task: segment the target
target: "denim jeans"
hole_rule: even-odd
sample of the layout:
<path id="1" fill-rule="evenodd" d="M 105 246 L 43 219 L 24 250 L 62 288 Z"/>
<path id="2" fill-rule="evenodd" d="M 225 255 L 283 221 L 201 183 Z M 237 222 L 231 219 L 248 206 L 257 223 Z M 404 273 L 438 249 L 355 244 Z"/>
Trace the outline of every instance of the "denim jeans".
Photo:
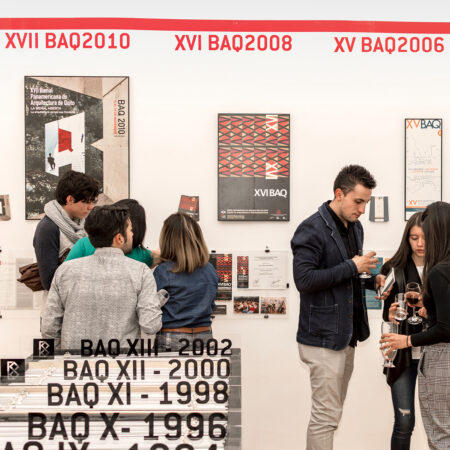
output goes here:
<path id="1" fill-rule="evenodd" d="M 170 332 L 161 332 L 157 333 L 156 338 L 156 345 L 159 352 L 169 351 L 176 352 L 185 347 L 185 351 L 192 351 L 192 344 L 194 340 L 202 341 L 205 345 L 208 340 L 213 338 L 211 330 L 204 332 L 198 333 L 190 334 L 192 333 Z M 186 343 L 183 339 L 188 341 L 189 344 L 186 348 Z"/>
<path id="2" fill-rule="evenodd" d="M 417 375 L 418 360 L 413 359 L 410 366 L 404 371 L 391 387 L 391 391 L 395 418 L 391 442 L 391 450 L 409 450 L 411 438 L 415 423 L 415 410 L 414 406 L 415 390 Z"/>

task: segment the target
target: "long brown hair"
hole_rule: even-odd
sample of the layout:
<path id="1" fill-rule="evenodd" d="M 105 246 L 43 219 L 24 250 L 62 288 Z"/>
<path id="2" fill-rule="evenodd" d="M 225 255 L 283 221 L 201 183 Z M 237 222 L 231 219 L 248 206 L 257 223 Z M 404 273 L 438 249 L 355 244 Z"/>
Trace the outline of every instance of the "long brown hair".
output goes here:
<path id="1" fill-rule="evenodd" d="M 174 213 L 165 220 L 160 236 L 160 243 L 161 259 L 164 261 L 174 261 L 171 271 L 175 273 L 185 272 L 192 273 L 195 269 L 205 266 L 209 259 L 209 252 L 200 227 L 196 221 L 189 216 L 183 213 Z"/>
<path id="2" fill-rule="evenodd" d="M 384 264 L 381 270 L 382 274 L 386 275 L 392 267 L 398 267 L 402 269 L 406 268 L 407 261 L 412 252 L 411 246 L 409 242 L 409 237 L 411 229 L 415 226 L 422 227 L 422 218 L 423 214 L 421 212 L 417 212 L 411 216 L 407 222 L 404 231 L 400 244 L 396 252 L 389 261 Z"/>
<path id="3" fill-rule="evenodd" d="M 438 201 L 433 203 L 428 206 L 423 214 L 423 227 L 426 244 L 424 271 L 424 297 L 429 297 L 429 291 L 427 282 L 430 269 L 439 263 L 445 262 L 450 265 L 450 203 Z"/>

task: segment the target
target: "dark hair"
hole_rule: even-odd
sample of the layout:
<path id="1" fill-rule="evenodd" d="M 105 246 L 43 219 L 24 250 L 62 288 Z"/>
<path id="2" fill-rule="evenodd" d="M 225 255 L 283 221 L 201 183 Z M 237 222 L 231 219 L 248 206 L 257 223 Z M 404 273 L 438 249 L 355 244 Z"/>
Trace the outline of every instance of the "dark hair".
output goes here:
<path id="1" fill-rule="evenodd" d="M 431 268 L 439 263 L 444 262 L 450 265 L 450 203 L 439 201 L 431 204 L 427 207 L 423 214 L 423 227 L 426 244 L 424 271 L 424 298 L 429 296 L 427 279 Z"/>
<path id="2" fill-rule="evenodd" d="M 74 197 L 75 202 L 81 201 L 89 203 L 90 202 L 95 202 L 99 194 L 99 188 L 100 190 L 99 182 L 95 179 L 83 173 L 70 170 L 61 177 L 58 183 L 55 193 L 55 197 L 59 204 L 63 206 L 67 203 L 67 196 L 70 195 Z"/>
<path id="3" fill-rule="evenodd" d="M 171 272 L 178 273 L 183 272 L 192 273 L 196 268 L 203 267 L 208 263 L 209 257 L 209 252 L 200 227 L 198 223 L 193 218 L 186 214 L 182 213 L 174 213 L 165 220 L 160 236 L 160 256 L 163 261 L 173 261 L 174 263 Z"/>
<path id="4" fill-rule="evenodd" d="M 356 185 L 360 184 L 369 189 L 374 189 L 376 186 L 376 182 L 374 178 L 364 167 L 357 165 L 349 165 L 342 168 L 338 174 L 334 182 L 333 191 L 334 192 L 339 188 L 343 191 L 344 195 L 353 190 Z"/>
<path id="5" fill-rule="evenodd" d="M 140 205 L 138 201 L 133 199 L 124 199 L 117 201 L 114 205 L 120 207 L 124 207 L 128 208 L 129 212 L 129 216 L 132 224 L 133 230 L 133 243 L 132 247 L 136 248 L 143 245 L 144 238 L 146 233 L 146 216 L 144 208 Z"/>
<path id="6" fill-rule="evenodd" d="M 381 270 L 382 274 L 386 275 L 392 267 L 398 267 L 404 269 L 406 266 L 409 255 L 411 255 L 412 251 L 411 246 L 409 242 L 409 237 L 411 229 L 415 226 L 422 227 L 422 218 L 423 214 L 421 212 L 417 212 L 410 217 L 406 224 L 400 244 L 396 252 L 389 261 L 384 264 Z"/>
<path id="7" fill-rule="evenodd" d="M 112 244 L 114 236 L 119 233 L 123 235 L 125 243 L 127 239 L 126 234 L 127 225 L 129 218 L 129 213 L 127 208 L 113 205 L 109 205 L 105 206 L 95 206 L 88 216 L 85 223 L 85 229 L 91 243 L 95 248 L 110 247 Z"/>

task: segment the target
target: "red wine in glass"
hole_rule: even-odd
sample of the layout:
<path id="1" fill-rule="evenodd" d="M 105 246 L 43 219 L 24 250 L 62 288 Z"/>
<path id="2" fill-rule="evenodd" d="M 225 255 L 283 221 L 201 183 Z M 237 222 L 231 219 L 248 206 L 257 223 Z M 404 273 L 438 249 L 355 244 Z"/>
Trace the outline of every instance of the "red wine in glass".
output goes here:
<path id="1" fill-rule="evenodd" d="M 413 308 L 413 315 L 406 320 L 411 324 L 416 325 L 422 323 L 422 318 L 416 315 L 416 309 L 415 305 L 419 302 L 420 298 L 421 290 L 420 284 L 415 282 L 411 282 L 406 285 L 405 296 L 407 301 Z"/>
<path id="2" fill-rule="evenodd" d="M 405 296 L 407 299 L 407 301 L 410 306 L 414 306 L 419 302 L 420 294 L 413 292 L 407 292 Z"/>

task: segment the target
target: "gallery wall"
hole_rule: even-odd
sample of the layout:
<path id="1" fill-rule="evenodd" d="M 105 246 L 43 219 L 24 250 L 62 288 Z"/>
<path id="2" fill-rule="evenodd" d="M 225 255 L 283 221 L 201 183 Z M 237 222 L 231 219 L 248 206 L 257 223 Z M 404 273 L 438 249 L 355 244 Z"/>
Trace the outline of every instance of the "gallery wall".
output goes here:
<path id="1" fill-rule="evenodd" d="M 443 200 L 450 201 L 449 159 L 446 127 L 450 120 L 449 52 L 450 40 L 445 33 L 430 37 L 443 36 L 444 52 L 336 52 L 336 38 L 420 36 L 412 27 L 410 33 L 370 34 L 369 28 L 361 32 L 275 32 L 292 37 L 292 51 L 176 51 L 177 35 L 216 34 L 213 23 L 210 31 L 198 32 L 141 30 L 127 30 L 132 40 L 129 50 L 5 48 L 5 30 L 0 30 L 0 77 L 2 89 L 0 115 L 2 138 L 0 173 L 0 194 L 10 194 L 12 220 L 0 223 L 0 247 L 18 255 L 32 255 L 32 240 L 37 221 L 25 221 L 23 76 L 69 75 L 130 76 L 130 197 L 138 199 L 147 210 L 148 224 L 146 245 L 155 249 L 163 220 L 177 209 L 181 194 L 200 196 L 200 223 L 210 248 L 219 251 L 256 251 L 269 249 L 290 251 L 289 242 L 298 224 L 332 196 L 333 179 L 340 168 L 349 163 L 362 164 L 374 174 L 378 184 L 373 195 L 389 196 L 389 223 L 369 223 L 368 212 L 360 219 L 365 229 L 365 248 L 387 256 L 396 248 L 404 227 L 404 118 L 443 118 Z M 243 449 L 303 448 L 309 415 L 310 395 L 308 371 L 299 361 L 295 339 L 300 299 L 290 276 L 290 287 L 287 294 L 287 318 L 279 320 L 235 316 L 214 319 L 214 332 L 217 338 L 228 337 L 242 350 L 243 389 L 242 394 Z M 217 113 L 290 113 L 291 122 L 291 218 L 289 223 L 217 222 Z M 424 9 L 411 2 L 395 5 L 381 2 L 375 11 L 364 10 L 357 2 L 349 2 L 349 10 L 337 9 L 333 2 L 320 2 L 314 7 L 277 1 L 277 11 L 271 2 L 229 2 L 226 7 L 207 2 L 175 3 L 170 7 L 128 5 L 126 15 L 116 2 L 101 1 L 77 11 L 61 5 L 44 12 L 31 1 L 26 14 L 13 5 L 5 6 L 1 17 L 129 17 L 205 19 L 251 19 L 405 21 L 450 21 L 450 9 Z M 381 310 L 369 311 L 372 336 L 357 348 L 355 366 L 342 421 L 336 436 L 336 449 L 387 449 L 393 418 L 390 393 L 381 370 L 382 359 L 378 347 Z M 20 357 L 31 353 L 32 337 L 38 337 L 38 312 L 4 310 L 0 322 L 0 355 Z M 411 449 L 426 449 L 426 437 L 419 419 Z"/>

